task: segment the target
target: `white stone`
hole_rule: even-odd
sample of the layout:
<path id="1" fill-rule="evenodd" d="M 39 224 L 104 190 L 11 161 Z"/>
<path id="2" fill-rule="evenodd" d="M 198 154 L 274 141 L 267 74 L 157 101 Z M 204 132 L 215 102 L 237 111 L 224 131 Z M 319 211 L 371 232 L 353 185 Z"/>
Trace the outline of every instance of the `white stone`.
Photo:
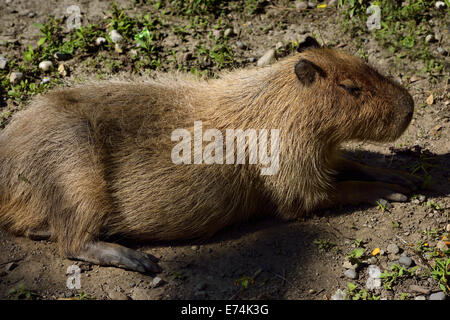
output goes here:
<path id="1" fill-rule="evenodd" d="M 372 290 L 377 289 L 381 287 L 381 279 L 377 279 L 369 277 L 367 280 L 366 284 L 366 288 L 370 290 Z"/>
<path id="2" fill-rule="evenodd" d="M 369 265 L 368 270 L 369 277 L 375 279 L 379 279 L 381 274 L 381 271 L 379 267 L 375 265 Z"/>
<path id="3" fill-rule="evenodd" d="M 123 36 L 116 30 L 112 30 L 110 33 L 111 40 L 115 43 L 118 43 L 122 41 L 123 40 Z"/>
<path id="4" fill-rule="evenodd" d="M 437 1 L 435 4 L 435 6 L 437 9 L 441 9 L 445 7 L 446 6 L 445 2 L 441 1 Z"/>
<path id="5" fill-rule="evenodd" d="M 9 61 L 10 60 L 0 55 L 0 69 L 5 69 L 6 66 Z"/>
<path id="6" fill-rule="evenodd" d="M 96 38 L 95 42 L 97 46 L 99 46 L 105 43 L 106 43 L 106 39 L 103 37 L 99 37 L 97 38 Z"/>
<path id="7" fill-rule="evenodd" d="M 343 290 L 339 289 L 337 289 L 335 293 L 331 296 L 331 300 L 345 300 L 346 298 L 346 294 Z"/>
<path id="8" fill-rule="evenodd" d="M 53 67 L 53 63 L 51 61 L 45 60 L 47 61 L 43 61 L 39 63 L 39 69 L 40 69 L 45 72 L 50 71 Z"/>

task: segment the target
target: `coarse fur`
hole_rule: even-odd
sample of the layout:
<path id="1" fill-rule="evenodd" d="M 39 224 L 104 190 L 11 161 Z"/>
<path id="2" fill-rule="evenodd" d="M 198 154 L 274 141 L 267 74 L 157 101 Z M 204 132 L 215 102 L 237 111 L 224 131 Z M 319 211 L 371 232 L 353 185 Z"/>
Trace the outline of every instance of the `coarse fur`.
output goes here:
<path id="1" fill-rule="evenodd" d="M 393 141 L 401 135 L 411 121 L 413 102 L 406 90 L 381 75 L 359 59 L 337 50 L 321 48 L 310 48 L 286 58 L 269 67 L 244 69 L 223 73 L 220 78 L 204 81 L 185 75 L 160 75 L 154 80 L 114 81 L 98 82 L 67 89 L 59 89 L 34 99 L 29 107 L 18 113 L 0 135 L 0 225 L 16 234 L 26 234 L 33 230 L 49 228 L 53 239 L 59 243 L 62 253 L 69 256 L 76 255 L 87 243 L 114 236 L 142 241 L 186 239 L 209 236 L 226 226 L 265 213 L 275 213 L 285 219 L 294 219 L 317 208 L 333 194 L 340 143 L 352 140 Z M 223 132 L 227 129 L 280 129 L 280 161 L 278 174 L 264 176 L 260 174 L 260 165 L 199 165 L 174 165 L 170 155 L 175 142 L 171 141 L 171 132 L 179 127 L 193 132 L 194 120 L 203 122 L 203 129 L 216 128 Z M 320 71 L 305 83 L 296 67 L 299 61 L 306 61 Z"/>

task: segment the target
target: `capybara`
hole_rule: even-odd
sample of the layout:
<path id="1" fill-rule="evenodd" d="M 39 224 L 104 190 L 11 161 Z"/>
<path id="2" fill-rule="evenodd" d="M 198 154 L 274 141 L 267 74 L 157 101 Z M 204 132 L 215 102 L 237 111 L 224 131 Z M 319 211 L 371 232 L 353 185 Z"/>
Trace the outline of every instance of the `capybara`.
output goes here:
<path id="1" fill-rule="evenodd" d="M 187 239 L 206 237 L 231 224 L 264 214 L 273 214 L 285 219 L 295 219 L 315 210 L 341 204 L 372 203 L 381 198 L 397 201 L 407 201 L 406 194 L 415 189 L 421 180 L 406 173 L 370 167 L 347 160 L 340 154 L 340 144 L 349 141 L 393 141 L 403 133 L 412 119 L 415 102 L 404 88 L 380 74 L 361 60 L 338 50 L 321 47 L 313 38 L 309 37 L 298 46 L 298 52 L 267 67 L 242 69 L 222 73 L 218 79 L 202 80 L 184 74 L 159 75 L 153 80 L 114 81 L 94 82 L 71 88 L 59 89 L 35 98 L 25 110 L 18 112 L 0 135 L 0 225 L 14 234 L 29 236 L 34 239 L 47 236 L 58 243 L 62 254 L 70 258 L 142 272 L 159 272 L 160 268 L 155 257 L 106 240 L 111 239 L 124 239 L 136 242 Z M 245 162 L 216 161 L 223 149 L 214 149 L 214 163 L 208 157 L 204 160 L 184 154 L 194 146 L 204 148 L 207 141 L 215 142 L 230 129 L 240 129 L 244 134 Z M 249 130 L 261 131 L 277 129 L 278 140 L 270 140 L 267 146 L 277 167 L 271 174 L 261 174 L 267 163 L 251 161 L 250 147 L 254 138 Z M 213 134 L 185 144 L 183 155 L 187 162 L 174 160 L 174 132 L 187 132 L 195 136 L 195 123 Z M 225 156 L 234 155 L 237 145 L 225 150 Z"/>

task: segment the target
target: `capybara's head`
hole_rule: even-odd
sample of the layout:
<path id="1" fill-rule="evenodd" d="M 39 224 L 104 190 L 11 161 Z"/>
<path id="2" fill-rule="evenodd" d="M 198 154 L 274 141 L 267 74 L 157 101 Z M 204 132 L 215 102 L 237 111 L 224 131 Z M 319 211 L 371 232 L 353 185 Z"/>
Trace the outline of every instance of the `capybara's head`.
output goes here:
<path id="1" fill-rule="evenodd" d="M 413 116 L 414 104 L 412 97 L 404 88 L 380 74 L 360 59 L 338 50 L 323 48 L 313 38 L 309 37 L 299 45 L 296 57 L 294 72 L 303 88 L 311 93 L 307 95 L 313 103 L 308 105 L 308 112 L 313 113 L 315 118 L 320 119 L 317 128 L 326 128 L 334 134 L 337 140 L 355 140 L 392 141 L 396 139 L 406 130 Z"/>

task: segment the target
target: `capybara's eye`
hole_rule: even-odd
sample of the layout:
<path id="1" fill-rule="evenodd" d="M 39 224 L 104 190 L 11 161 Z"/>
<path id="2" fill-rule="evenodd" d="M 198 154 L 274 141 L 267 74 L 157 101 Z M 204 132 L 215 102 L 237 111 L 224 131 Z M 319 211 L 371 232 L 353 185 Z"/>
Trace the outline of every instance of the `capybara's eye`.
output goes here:
<path id="1" fill-rule="evenodd" d="M 344 89 L 349 93 L 354 95 L 358 95 L 361 90 L 361 88 L 356 85 L 352 80 L 346 79 L 339 84 L 340 87 Z"/>

